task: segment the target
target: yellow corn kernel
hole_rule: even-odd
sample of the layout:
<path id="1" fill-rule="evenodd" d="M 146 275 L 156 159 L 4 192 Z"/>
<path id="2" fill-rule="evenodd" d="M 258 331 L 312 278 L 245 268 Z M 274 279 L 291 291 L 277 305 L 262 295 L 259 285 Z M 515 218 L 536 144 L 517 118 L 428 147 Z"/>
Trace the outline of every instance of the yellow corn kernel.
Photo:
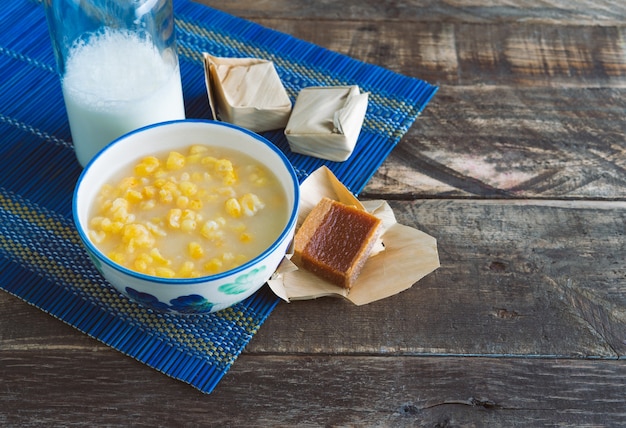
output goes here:
<path id="1" fill-rule="evenodd" d="M 122 221 L 112 221 L 108 218 L 104 218 L 101 223 L 101 229 L 107 233 L 116 234 L 120 232 L 121 232 L 124 227 L 125 223 Z"/>
<path id="2" fill-rule="evenodd" d="M 239 240 L 244 243 L 248 243 L 252 241 L 253 239 L 253 235 L 250 233 L 246 232 L 239 234 Z"/>
<path id="3" fill-rule="evenodd" d="M 196 229 L 197 225 L 196 221 L 192 219 L 183 219 L 181 223 L 180 229 L 184 232 L 192 232 Z"/>
<path id="4" fill-rule="evenodd" d="M 223 183 L 229 185 L 235 184 L 238 181 L 234 172 L 230 172 L 223 177 Z"/>
<path id="5" fill-rule="evenodd" d="M 210 156 L 206 156 L 201 159 L 201 164 L 206 166 L 209 167 L 214 168 L 214 167 L 218 161 L 218 159 L 214 157 Z"/>
<path id="6" fill-rule="evenodd" d="M 89 226 L 93 229 L 100 229 L 103 221 L 105 220 L 105 217 L 99 216 L 94 216 L 89 222 Z"/>
<path id="7" fill-rule="evenodd" d="M 197 213 L 193 210 L 189 209 L 185 209 L 182 213 L 182 218 L 185 219 L 195 219 L 198 217 L 198 213 Z"/>
<path id="8" fill-rule="evenodd" d="M 198 276 L 198 274 L 194 271 L 195 267 L 194 263 L 190 261 L 185 261 L 181 266 L 178 272 L 178 277 L 187 278 Z"/>
<path id="9" fill-rule="evenodd" d="M 163 266 L 167 266 L 171 264 L 171 261 L 162 256 L 160 252 L 157 248 L 152 248 L 149 254 L 152 258 L 154 262 Z"/>
<path id="10" fill-rule="evenodd" d="M 176 196 L 180 195 L 180 191 L 176 182 L 172 180 L 166 182 L 161 188 L 161 189 L 171 193 Z"/>
<path id="11" fill-rule="evenodd" d="M 101 214 L 109 212 L 112 204 L 112 199 L 104 199 L 102 196 L 98 195 L 95 200 L 94 203 L 96 207 L 98 207 L 97 211 L 96 212 L 97 214 Z"/>
<path id="12" fill-rule="evenodd" d="M 139 163 L 135 166 L 134 171 L 137 175 L 143 176 L 147 176 L 153 173 L 160 167 L 160 163 L 159 159 L 153 156 L 149 156 L 145 158 Z"/>
<path id="13" fill-rule="evenodd" d="M 172 278 L 176 276 L 176 274 L 174 270 L 166 267 L 160 267 L 160 266 L 155 268 L 155 274 L 160 277 L 168 278 Z"/>
<path id="14" fill-rule="evenodd" d="M 236 183 L 236 176 L 235 171 L 233 165 L 231 161 L 227 159 L 215 159 L 211 164 L 211 166 L 215 171 L 222 179 L 224 184 L 230 185 Z"/>
<path id="15" fill-rule="evenodd" d="M 145 223 L 147 228 L 152 234 L 163 237 L 167 235 L 167 232 L 154 222 L 149 221 Z"/>
<path id="16" fill-rule="evenodd" d="M 174 200 L 174 195 L 170 192 L 166 190 L 162 189 L 160 190 L 159 191 L 159 200 L 163 203 L 168 204 L 173 202 Z"/>
<path id="17" fill-rule="evenodd" d="M 210 273 L 216 273 L 220 271 L 222 269 L 223 263 L 219 258 L 213 258 L 204 264 L 204 269 Z"/>
<path id="18" fill-rule="evenodd" d="M 106 231 L 111 231 L 113 226 L 112 227 L 113 223 L 110 218 L 106 217 L 107 218 L 102 218 L 100 222 L 99 220 L 99 226 L 101 230 Z"/>
<path id="19" fill-rule="evenodd" d="M 142 190 L 143 196 L 147 198 L 154 198 L 157 194 L 157 187 L 152 185 L 146 185 Z"/>
<path id="20" fill-rule="evenodd" d="M 117 197 L 119 198 L 117 198 L 113 200 L 110 208 L 111 212 L 114 212 L 121 209 L 127 210 L 129 205 L 127 200 L 126 199 Z"/>
<path id="21" fill-rule="evenodd" d="M 199 154 L 208 152 L 209 148 L 207 146 L 196 144 L 197 145 L 192 145 L 189 149 L 188 153 L 191 155 L 194 154 Z"/>
<path id="22" fill-rule="evenodd" d="M 177 170 L 183 168 L 185 164 L 185 156 L 175 151 L 170 152 L 166 161 L 166 168 L 169 170 Z"/>
<path id="23" fill-rule="evenodd" d="M 186 159 L 186 164 L 197 164 L 201 162 L 203 155 L 199 153 L 197 154 L 192 154 L 187 156 Z"/>
<path id="24" fill-rule="evenodd" d="M 247 216 L 252 216 L 261 209 L 265 208 L 265 205 L 258 196 L 252 193 L 248 193 L 243 195 L 240 200 L 240 204 L 242 208 L 243 213 Z"/>
<path id="25" fill-rule="evenodd" d="M 110 212 L 111 212 L 113 220 L 125 222 L 129 220 L 129 215 L 128 211 L 129 203 L 126 199 L 122 198 L 116 198 L 113 202 L 110 208 Z"/>
<path id="26" fill-rule="evenodd" d="M 141 192 L 133 189 L 128 189 L 125 194 L 126 199 L 130 201 L 129 202 L 133 203 L 134 202 L 140 202 L 143 198 L 143 196 Z"/>
<path id="27" fill-rule="evenodd" d="M 203 204 L 201 200 L 197 199 L 193 199 L 189 201 L 189 206 L 188 204 L 189 209 L 198 210 L 200 210 L 203 206 Z"/>
<path id="28" fill-rule="evenodd" d="M 179 208 L 184 209 L 188 207 L 189 205 L 189 198 L 186 196 L 182 196 L 181 194 L 176 200 L 176 206 Z"/>
<path id="29" fill-rule="evenodd" d="M 153 246 L 155 240 L 146 226 L 142 224 L 136 224 L 134 223 L 125 225 L 123 230 L 122 241 L 132 246 L 147 247 Z"/>
<path id="30" fill-rule="evenodd" d="M 134 267 L 137 271 L 146 273 L 149 269 L 153 263 L 153 261 L 152 257 L 148 254 L 144 253 L 140 253 L 136 258 L 133 264 Z"/>
<path id="31" fill-rule="evenodd" d="M 100 192 L 100 196 L 104 198 L 109 199 L 114 198 L 117 193 L 117 189 L 113 186 L 110 184 L 104 184 Z"/>
<path id="32" fill-rule="evenodd" d="M 182 209 L 174 208 L 170 209 L 167 215 L 167 222 L 169 226 L 175 229 L 179 229 L 181 224 Z"/>
<path id="33" fill-rule="evenodd" d="M 160 179 L 167 178 L 167 177 L 169 173 L 162 167 L 158 168 L 152 175 L 155 179 Z"/>
<path id="34" fill-rule="evenodd" d="M 142 201 L 139 206 L 143 210 L 149 210 L 153 209 L 156 205 L 156 201 L 154 199 L 150 199 L 148 200 Z"/>
<path id="35" fill-rule="evenodd" d="M 266 172 L 263 168 L 257 167 L 250 167 L 250 173 L 248 179 L 251 183 L 258 187 L 264 186 L 268 184 L 268 178 Z"/>
<path id="36" fill-rule="evenodd" d="M 190 197 L 195 196 L 198 190 L 198 186 L 190 181 L 186 180 L 187 181 L 181 181 L 180 185 L 179 183 L 179 188 L 183 196 L 184 195 Z"/>
<path id="37" fill-rule="evenodd" d="M 133 188 L 140 184 L 140 182 L 138 178 L 134 177 L 125 177 L 125 178 L 121 180 L 119 186 L 118 184 L 118 188 L 124 191 L 125 190 Z"/>
<path id="38" fill-rule="evenodd" d="M 195 230 L 197 226 L 197 221 L 200 217 L 194 210 L 186 209 L 182 211 L 180 226 L 180 229 L 185 232 L 191 232 Z"/>
<path id="39" fill-rule="evenodd" d="M 190 180 L 193 182 L 198 183 L 202 182 L 203 178 L 203 174 L 199 172 L 193 172 L 190 177 Z"/>
<path id="40" fill-rule="evenodd" d="M 112 251 L 107 254 L 107 256 L 108 258 L 115 262 L 119 264 L 123 264 L 125 259 L 124 255 L 121 253 L 116 251 Z"/>
<path id="41" fill-rule="evenodd" d="M 215 170 L 221 173 L 227 174 L 228 173 L 234 170 L 234 168 L 231 161 L 227 159 L 219 159 L 215 162 L 214 166 Z"/>
<path id="42" fill-rule="evenodd" d="M 198 259 L 204 256 L 204 251 L 202 247 L 199 243 L 195 242 L 190 242 L 188 245 L 188 252 L 191 257 L 195 259 Z"/>
<path id="43" fill-rule="evenodd" d="M 219 227 L 217 223 L 217 222 L 210 220 L 206 222 L 205 222 L 200 231 L 201 235 L 208 239 L 210 239 L 214 236 L 217 231 Z"/>
<path id="44" fill-rule="evenodd" d="M 93 243 L 98 244 L 103 242 L 106 238 L 106 232 L 102 231 L 100 231 L 90 230 L 88 233 L 89 237 Z"/>
<path id="45" fill-rule="evenodd" d="M 232 217 L 237 218 L 241 216 L 242 212 L 242 208 L 238 200 L 234 198 L 229 198 L 225 203 L 225 209 L 228 214 Z"/>

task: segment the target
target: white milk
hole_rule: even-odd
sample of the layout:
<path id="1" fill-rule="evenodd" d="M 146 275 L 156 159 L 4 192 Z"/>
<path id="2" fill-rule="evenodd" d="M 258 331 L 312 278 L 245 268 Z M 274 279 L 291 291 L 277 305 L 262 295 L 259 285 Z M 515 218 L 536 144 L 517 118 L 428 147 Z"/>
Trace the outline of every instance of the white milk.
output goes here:
<path id="1" fill-rule="evenodd" d="M 93 37 L 87 42 L 74 47 L 68 57 L 62 86 L 75 152 L 80 164 L 84 167 L 98 151 L 117 137 L 140 127 L 158 122 L 185 118 L 180 71 L 177 62 L 170 58 L 164 59 L 150 41 L 146 41 L 129 32 L 107 30 L 102 34 Z"/>

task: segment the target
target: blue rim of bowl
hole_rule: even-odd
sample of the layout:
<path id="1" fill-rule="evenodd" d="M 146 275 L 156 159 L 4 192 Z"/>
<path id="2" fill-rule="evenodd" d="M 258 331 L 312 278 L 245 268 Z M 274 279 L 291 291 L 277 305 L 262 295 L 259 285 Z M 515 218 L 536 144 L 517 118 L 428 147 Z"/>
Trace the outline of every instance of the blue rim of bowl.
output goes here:
<path id="1" fill-rule="evenodd" d="M 172 285 L 192 285 L 208 281 L 221 279 L 243 271 L 254 265 L 273 251 L 284 241 L 289 231 L 295 229 L 299 208 L 300 192 L 298 179 L 292 164 L 280 149 L 267 139 L 247 129 L 229 123 L 204 119 L 182 119 L 170 121 L 160 122 L 133 130 L 112 141 L 103 148 L 90 160 L 81 173 L 75 186 L 72 203 L 73 219 L 80 238 L 89 251 L 104 263 L 123 273 L 142 280 Z M 192 278 L 166 278 L 148 275 L 135 271 L 112 261 L 107 257 L 93 244 L 84 231 L 77 214 L 77 207 L 78 191 L 82 182 L 94 162 L 104 153 L 121 140 L 125 139 L 134 134 L 153 128 L 173 125 L 182 123 L 202 123 L 214 126 L 220 126 L 229 128 L 239 131 L 252 137 L 265 145 L 278 155 L 291 177 L 294 188 L 294 207 L 286 224 L 281 233 L 274 242 L 254 258 L 232 269 L 217 274 Z"/>

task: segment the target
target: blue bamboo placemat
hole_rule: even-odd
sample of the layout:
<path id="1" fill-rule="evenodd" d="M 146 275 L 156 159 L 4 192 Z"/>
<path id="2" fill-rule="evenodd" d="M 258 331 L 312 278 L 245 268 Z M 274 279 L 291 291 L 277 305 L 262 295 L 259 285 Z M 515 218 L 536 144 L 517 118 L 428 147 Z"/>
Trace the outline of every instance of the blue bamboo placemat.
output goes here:
<path id="1" fill-rule="evenodd" d="M 75 183 L 81 170 L 75 157 L 41 0 L 13 0 L 4 3 L 0 11 L 0 73 L 0 288 L 16 296 L 108 345 L 172 377 L 188 383 L 205 393 L 210 393 L 228 370 L 279 301 L 266 286 L 245 301 L 231 308 L 209 315 L 183 316 L 155 313 L 131 302 L 108 286 L 92 265 L 81 245 L 71 218 L 71 199 Z M 175 0 L 177 34 L 187 115 L 191 118 L 210 118 L 210 112 L 205 88 L 202 61 L 202 52 L 224 57 L 254 57 L 272 60 L 292 100 L 305 86 L 358 85 L 370 94 L 368 111 L 362 132 L 352 157 L 344 163 L 335 163 L 291 153 L 282 130 L 263 134 L 284 151 L 295 167 L 301 180 L 322 165 L 327 166 L 357 195 L 434 95 L 437 88 L 418 79 L 402 76 L 376 66 L 363 63 L 239 18 L 187 1 Z"/>

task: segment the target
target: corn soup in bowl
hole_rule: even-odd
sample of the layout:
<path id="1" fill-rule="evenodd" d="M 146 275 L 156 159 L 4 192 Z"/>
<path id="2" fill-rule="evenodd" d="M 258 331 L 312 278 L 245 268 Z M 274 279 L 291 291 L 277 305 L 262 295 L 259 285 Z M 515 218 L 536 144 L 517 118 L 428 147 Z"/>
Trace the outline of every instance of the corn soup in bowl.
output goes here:
<path id="1" fill-rule="evenodd" d="M 80 237 L 97 269 L 112 286 L 132 300 L 154 310 L 186 314 L 210 313 L 232 306 L 253 294 L 269 279 L 283 258 L 293 238 L 297 217 L 299 198 L 299 182 L 291 164 L 280 150 L 263 137 L 237 126 L 221 122 L 189 119 L 155 124 L 129 133 L 112 142 L 94 157 L 79 177 L 73 197 L 73 215 Z"/>

